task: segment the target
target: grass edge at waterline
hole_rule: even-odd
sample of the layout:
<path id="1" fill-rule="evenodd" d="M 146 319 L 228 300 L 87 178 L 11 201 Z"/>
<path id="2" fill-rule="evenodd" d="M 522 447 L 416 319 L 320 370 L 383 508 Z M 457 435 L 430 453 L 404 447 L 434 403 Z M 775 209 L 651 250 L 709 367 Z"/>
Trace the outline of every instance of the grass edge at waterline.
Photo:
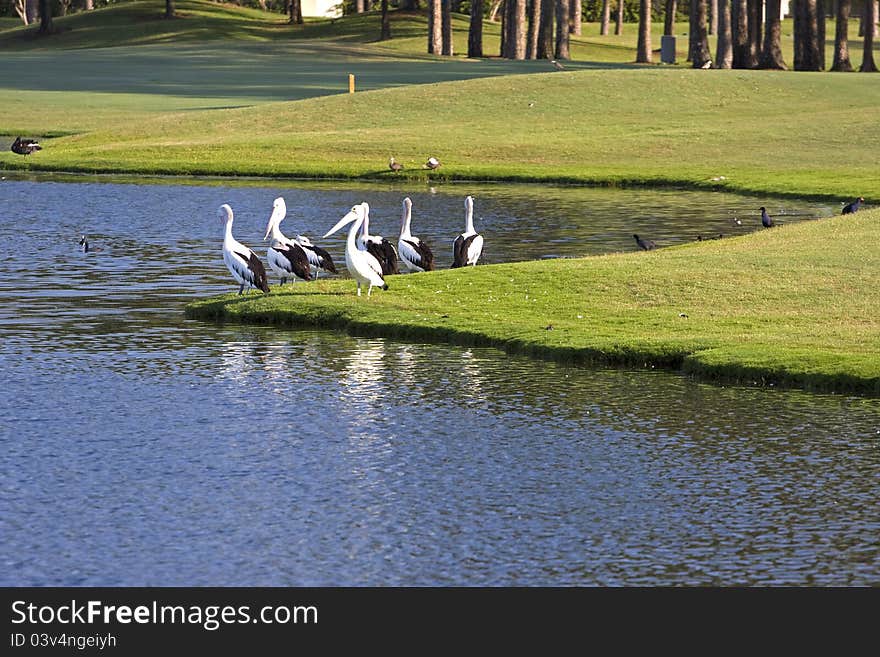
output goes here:
<path id="1" fill-rule="evenodd" d="M 741 237 L 671 247 L 655 251 L 493 265 L 389 277 L 390 290 L 357 298 L 352 280 L 345 278 L 274 288 L 269 295 L 232 293 L 194 302 L 186 307 L 186 317 L 201 320 L 344 330 L 352 335 L 499 348 L 507 353 L 578 364 L 674 369 L 705 380 L 877 396 L 880 390 L 880 256 L 870 242 L 880 219 L 880 209 L 764 230 Z"/>

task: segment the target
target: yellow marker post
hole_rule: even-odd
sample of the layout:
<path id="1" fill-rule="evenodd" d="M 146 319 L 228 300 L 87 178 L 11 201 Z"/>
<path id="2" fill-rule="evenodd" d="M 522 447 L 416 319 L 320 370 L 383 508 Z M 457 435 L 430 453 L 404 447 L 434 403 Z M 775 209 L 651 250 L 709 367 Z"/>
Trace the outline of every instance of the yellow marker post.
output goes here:
<path id="1" fill-rule="evenodd" d="M 353 74 L 349 74 L 349 93 L 352 94 L 355 92 L 355 77 Z"/>

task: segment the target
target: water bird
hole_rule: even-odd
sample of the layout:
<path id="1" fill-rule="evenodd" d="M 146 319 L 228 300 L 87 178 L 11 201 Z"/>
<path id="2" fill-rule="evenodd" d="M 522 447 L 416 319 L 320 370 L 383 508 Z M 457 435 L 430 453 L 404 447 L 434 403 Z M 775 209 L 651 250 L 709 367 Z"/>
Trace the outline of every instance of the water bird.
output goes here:
<path id="1" fill-rule="evenodd" d="M 328 273 L 337 274 L 337 270 L 330 254 L 324 249 L 313 244 L 307 236 L 297 234 L 291 239 L 280 233 L 280 224 L 286 216 L 287 213 L 286 204 L 283 197 L 277 197 L 273 204 L 273 218 L 278 212 L 278 232 L 282 239 L 289 242 L 293 242 L 303 249 L 308 259 L 309 265 L 315 268 L 314 278 L 317 279 L 321 270 Z M 270 231 L 267 226 L 267 237 Z"/>
<path id="2" fill-rule="evenodd" d="M 475 231 L 473 221 L 473 197 L 469 195 L 465 197 L 465 231 L 455 238 L 453 245 L 453 261 L 452 268 L 462 267 L 468 265 L 476 265 L 482 253 L 484 238 Z"/>
<path id="3" fill-rule="evenodd" d="M 79 242 L 80 249 L 84 252 L 88 252 L 89 250 L 89 243 L 87 237 L 83 234 Z"/>
<path id="4" fill-rule="evenodd" d="M 285 237 L 280 229 L 280 222 L 286 217 L 286 205 L 282 197 L 277 197 L 273 203 L 273 210 L 267 225 L 264 241 L 271 239 L 270 245 L 267 250 L 267 260 L 271 269 L 280 277 L 280 285 L 284 285 L 289 277 L 299 278 L 305 281 L 312 280 L 310 263 L 306 252 L 298 243 Z"/>
<path id="5" fill-rule="evenodd" d="M 732 221 L 733 224 L 737 226 L 742 226 L 742 222 L 739 218 L 735 217 L 734 217 Z"/>
<path id="6" fill-rule="evenodd" d="M 358 239 L 358 234 L 361 230 L 367 215 L 366 203 L 353 206 L 339 222 L 324 235 L 325 239 L 348 224 L 352 224 L 347 237 L 345 253 L 346 263 L 348 270 L 357 283 L 357 295 L 361 297 L 361 285 L 368 285 L 368 298 L 371 294 L 372 287 L 380 287 L 384 290 L 388 290 L 388 286 L 385 282 L 380 263 L 367 249 L 366 244 Z"/>
<path id="7" fill-rule="evenodd" d="M 10 150 L 16 154 L 25 155 L 29 155 L 36 151 L 42 150 L 42 147 L 39 142 L 33 139 L 23 139 L 18 135 L 12 144 Z"/>
<path id="8" fill-rule="evenodd" d="M 704 69 L 711 69 L 713 64 L 712 60 L 708 60 L 699 68 Z"/>
<path id="9" fill-rule="evenodd" d="M 247 284 L 249 292 L 251 288 L 257 288 L 266 293 L 270 292 L 265 269 L 257 254 L 246 246 L 235 240 L 232 234 L 233 212 L 230 204 L 222 204 L 218 211 L 218 216 L 225 225 L 225 232 L 223 244 L 223 257 L 226 265 L 235 280 L 240 284 L 239 294 L 240 296 Z"/>
<path id="10" fill-rule="evenodd" d="M 383 275 L 399 274 L 398 261 L 398 255 L 393 244 L 384 237 L 369 234 L 369 204 L 365 202 L 361 204 L 364 210 L 364 215 L 362 231 L 359 240 L 364 244 L 366 248 L 380 264 Z"/>
<path id="11" fill-rule="evenodd" d="M 565 68 L 561 63 L 554 59 L 550 61 L 551 65 L 557 70 L 564 70 Z"/>
<path id="12" fill-rule="evenodd" d="M 389 161 L 389 169 L 394 172 L 398 172 L 403 169 L 403 165 L 395 161 L 395 158 L 392 156 Z"/>
<path id="13" fill-rule="evenodd" d="M 398 245 L 398 251 L 401 259 L 409 270 L 417 272 L 430 271 L 434 269 L 434 256 L 428 244 L 411 234 L 411 216 L 412 200 L 407 196 L 402 203 L 401 230 Z"/>
<path id="14" fill-rule="evenodd" d="M 440 161 L 434 156 L 428 158 L 425 166 L 429 169 L 434 170 L 440 167 L 441 165 Z"/>
<path id="15" fill-rule="evenodd" d="M 842 214 L 848 214 L 857 212 L 864 201 L 864 198 L 860 196 L 854 201 L 848 204 L 843 207 Z"/>
<path id="16" fill-rule="evenodd" d="M 655 249 L 657 245 L 653 240 L 647 240 L 640 238 L 638 234 L 633 234 L 633 238 L 634 238 L 639 248 L 646 251 Z"/>
<path id="17" fill-rule="evenodd" d="M 765 207 L 762 206 L 760 209 L 761 211 L 761 222 L 764 227 L 767 228 L 773 227 L 775 225 L 773 220 L 768 214 Z"/>

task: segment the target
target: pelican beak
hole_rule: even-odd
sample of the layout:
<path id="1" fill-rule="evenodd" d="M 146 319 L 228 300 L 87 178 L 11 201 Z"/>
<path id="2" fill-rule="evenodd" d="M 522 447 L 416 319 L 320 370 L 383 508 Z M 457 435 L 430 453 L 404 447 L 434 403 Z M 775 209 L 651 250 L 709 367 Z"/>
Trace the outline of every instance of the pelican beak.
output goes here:
<path id="1" fill-rule="evenodd" d="M 271 219 L 267 226 L 266 232 L 264 238 L 263 242 L 264 241 L 268 240 L 270 234 L 272 230 L 273 226 Z"/>
<path id="2" fill-rule="evenodd" d="M 333 234 L 348 224 L 358 219 L 358 214 L 357 210 L 360 206 L 355 206 L 331 229 L 323 236 L 326 238 Z"/>

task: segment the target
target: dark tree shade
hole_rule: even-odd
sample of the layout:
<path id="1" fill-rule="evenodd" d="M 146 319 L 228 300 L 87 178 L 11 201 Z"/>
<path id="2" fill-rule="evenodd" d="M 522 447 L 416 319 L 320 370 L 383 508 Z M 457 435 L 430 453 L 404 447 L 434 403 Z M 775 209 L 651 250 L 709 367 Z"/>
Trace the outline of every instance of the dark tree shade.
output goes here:
<path id="1" fill-rule="evenodd" d="M 164 16 L 168 19 L 175 17 L 175 4 L 174 0 L 166 0 L 165 5 L 165 12 Z"/>
<path id="2" fill-rule="evenodd" d="M 39 0 L 40 22 L 40 26 L 38 30 L 39 34 L 51 34 L 54 29 L 52 17 L 52 2 L 49 0 Z"/>
<path id="3" fill-rule="evenodd" d="M 388 0 L 381 0 L 381 25 L 380 40 L 387 40 L 391 39 L 391 33 L 390 20 L 388 12 Z"/>

